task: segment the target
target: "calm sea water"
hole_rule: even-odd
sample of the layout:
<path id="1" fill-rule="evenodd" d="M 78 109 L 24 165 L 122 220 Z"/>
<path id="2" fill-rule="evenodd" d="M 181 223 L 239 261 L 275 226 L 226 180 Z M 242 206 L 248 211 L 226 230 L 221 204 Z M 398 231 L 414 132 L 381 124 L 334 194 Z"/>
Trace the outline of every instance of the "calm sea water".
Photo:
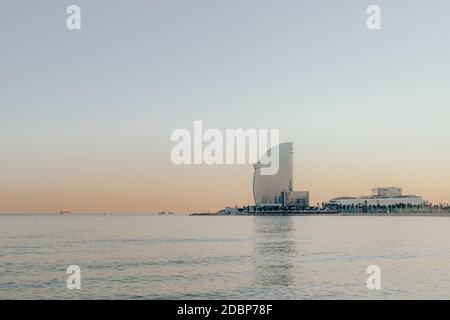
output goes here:
<path id="1" fill-rule="evenodd" d="M 0 299 L 252 299 L 373 299 L 450 298 L 450 218 L 428 217 L 210 217 L 121 215 L 97 216 L 68 215 L 64 216 L 0 216 Z M 382 290 L 368 290 L 366 286 L 366 268 L 370 265 L 379 265 L 382 272 Z M 81 266 L 81 290 L 67 290 L 66 285 L 66 268 L 73 264 Z"/>

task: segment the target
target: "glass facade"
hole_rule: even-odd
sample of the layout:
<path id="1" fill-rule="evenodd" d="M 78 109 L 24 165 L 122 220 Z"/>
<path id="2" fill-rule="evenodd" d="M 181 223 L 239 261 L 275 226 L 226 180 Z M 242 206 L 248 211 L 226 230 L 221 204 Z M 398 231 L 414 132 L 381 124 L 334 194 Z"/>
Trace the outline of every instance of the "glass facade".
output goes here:
<path id="1" fill-rule="evenodd" d="M 255 203 L 257 205 L 272 204 L 283 204 L 282 191 L 293 191 L 293 142 L 286 142 L 278 145 L 267 151 L 263 158 L 267 157 L 268 153 L 279 152 L 279 169 L 277 173 L 273 175 L 261 175 L 261 166 L 256 163 L 253 182 L 253 191 Z"/>

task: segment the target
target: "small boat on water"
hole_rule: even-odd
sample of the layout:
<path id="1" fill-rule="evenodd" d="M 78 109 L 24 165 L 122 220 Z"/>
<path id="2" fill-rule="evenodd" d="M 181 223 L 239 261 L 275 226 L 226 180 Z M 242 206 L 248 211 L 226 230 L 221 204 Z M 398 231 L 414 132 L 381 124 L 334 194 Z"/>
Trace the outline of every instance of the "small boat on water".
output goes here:
<path id="1" fill-rule="evenodd" d="M 160 215 L 162 215 L 166 214 L 165 211 L 162 211 L 157 213 Z"/>
<path id="2" fill-rule="evenodd" d="M 68 211 L 61 210 L 60 213 L 60 215 L 69 214 L 72 212 Z"/>

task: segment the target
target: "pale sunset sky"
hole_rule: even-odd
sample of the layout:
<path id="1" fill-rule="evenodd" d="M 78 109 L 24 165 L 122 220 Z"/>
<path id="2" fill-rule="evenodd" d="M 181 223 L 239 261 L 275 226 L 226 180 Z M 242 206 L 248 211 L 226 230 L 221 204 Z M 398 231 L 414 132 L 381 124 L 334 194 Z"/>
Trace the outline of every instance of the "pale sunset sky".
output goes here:
<path id="1" fill-rule="evenodd" d="M 192 131 L 194 120 L 201 120 L 206 128 L 267 128 L 279 128 L 281 140 L 294 142 L 295 190 L 310 190 L 312 204 L 338 196 L 370 194 L 372 186 L 402 186 L 405 193 L 420 195 L 433 202 L 450 202 L 450 1 L 320 0 L 237 0 L 55 1 L 7 1 L 0 7 L 0 213 L 54 213 L 62 209 L 77 212 L 141 213 L 168 210 L 179 212 L 216 211 L 226 206 L 253 204 L 252 187 L 253 168 L 249 165 L 174 165 L 171 161 L 171 133 L 179 127 Z M 66 27 L 66 8 L 72 4 L 81 6 L 81 30 L 69 31 Z M 373 4 L 381 6 L 382 30 L 368 31 L 366 8 Z"/>

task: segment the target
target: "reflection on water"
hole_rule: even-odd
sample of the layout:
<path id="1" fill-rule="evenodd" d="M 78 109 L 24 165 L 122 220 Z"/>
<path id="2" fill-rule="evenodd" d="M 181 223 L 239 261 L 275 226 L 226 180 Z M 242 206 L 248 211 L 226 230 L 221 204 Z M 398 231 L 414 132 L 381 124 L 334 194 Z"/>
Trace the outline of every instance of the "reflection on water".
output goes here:
<path id="1" fill-rule="evenodd" d="M 296 254 L 296 246 L 294 234 L 294 224 L 291 217 L 281 216 L 283 217 L 254 217 L 254 226 L 255 234 L 254 239 L 255 253 L 254 257 L 255 277 L 255 284 L 259 286 L 287 286 L 295 284 L 295 271 L 294 258 Z"/>
<path id="2" fill-rule="evenodd" d="M 424 217 L 222 217 L 154 216 L 76 216 L 4 216 L 0 215 L 0 299 L 380 299 L 405 299 L 410 298 L 437 299 L 450 298 L 450 218 Z M 366 267 L 373 264 L 380 265 L 382 272 L 382 290 L 368 290 L 366 286 Z M 80 265 L 82 278 L 81 290 L 67 290 L 66 285 L 66 268 L 73 264 Z"/>

